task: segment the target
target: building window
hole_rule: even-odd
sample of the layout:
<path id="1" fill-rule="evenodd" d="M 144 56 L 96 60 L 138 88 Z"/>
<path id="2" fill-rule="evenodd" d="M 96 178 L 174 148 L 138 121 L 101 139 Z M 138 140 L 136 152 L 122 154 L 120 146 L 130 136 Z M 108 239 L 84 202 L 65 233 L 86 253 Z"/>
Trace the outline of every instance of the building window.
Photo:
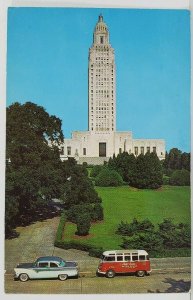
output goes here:
<path id="1" fill-rule="evenodd" d="M 71 147 L 69 145 L 67 148 L 67 155 L 71 155 Z"/>
<path id="2" fill-rule="evenodd" d="M 104 41 L 103 36 L 100 36 L 100 42 L 102 45 Z"/>
<path id="3" fill-rule="evenodd" d="M 141 154 L 144 154 L 144 147 L 141 147 Z"/>
<path id="4" fill-rule="evenodd" d="M 153 147 L 153 153 L 156 153 L 156 147 Z"/>
<path id="5" fill-rule="evenodd" d="M 150 153 L 150 147 L 147 147 L 147 153 Z"/>
<path id="6" fill-rule="evenodd" d="M 63 155 L 64 155 L 64 147 L 61 147 L 60 154 Z"/>
<path id="7" fill-rule="evenodd" d="M 138 147 L 134 147 L 134 152 L 137 157 L 138 154 Z"/>
<path id="8" fill-rule="evenodd" d="M 119 148 L 119 154 L 123 153 L 122 152 L 122 148 Z"/>
<path id="9" fill-rule="evenodd" d="M 86 148 L 83 148 L 83 155 L 86 155 Z"/>

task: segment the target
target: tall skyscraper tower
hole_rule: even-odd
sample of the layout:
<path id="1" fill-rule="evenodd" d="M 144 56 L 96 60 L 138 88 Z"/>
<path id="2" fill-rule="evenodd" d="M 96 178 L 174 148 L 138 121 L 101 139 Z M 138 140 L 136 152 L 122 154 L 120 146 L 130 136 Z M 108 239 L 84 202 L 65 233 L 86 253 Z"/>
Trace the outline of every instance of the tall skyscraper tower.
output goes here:
<path id="1" fill-rule="evenodd" d="M 61 149 L 62 154 L 61 157 L 63 160 L 73 156 L 80 164 L 84 162 L 93 165 L 102 164 L 110 158 L 123 152 L 127 152 L 136 156 L 150 152 L 156 152 L 160 159 L 164 159 L 165 155 L 165 141 L 158 139 L 133 139 L 132 131 L 116 131 L 116 80 L 115 59 L 114 50 L 110 45 L 108 28 L 103 20 L 103 16 L 101 14 L 94 29 L 93 38 L 93 44 L 89 50 L 88 67 L 88 131 L 72 131 L 72 139 L 65 139 Z"/>
<path id="2" fill-rule="evenodd" d="M 109 32 L 106 24 L 104 23 L 102 14 L 100 15 L 97 23 L 94 30 L 93 39 L 93 44 L 89 51 L 89 61 L 88 72 L 89 92 L 88 99 L 89 105 L 88 109 L 89 115 L 89 126 L 88 130 L 92 133 L 106 133 L 111 132 L 116 130 L 116 90 L 115 65 L 114 50 L 111 46 L 109 42 Z"/>

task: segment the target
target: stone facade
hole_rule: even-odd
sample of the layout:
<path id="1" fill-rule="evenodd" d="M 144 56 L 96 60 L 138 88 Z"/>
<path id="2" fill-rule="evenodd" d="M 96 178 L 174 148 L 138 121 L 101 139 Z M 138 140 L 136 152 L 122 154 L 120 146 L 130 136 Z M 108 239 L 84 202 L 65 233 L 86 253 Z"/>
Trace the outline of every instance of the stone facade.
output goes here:
<path id="1" fill-rule="evenodd" d="M 77 161 L 79 163 L 87 162 L 89 164 L 102 164 L 115 154 L 116 155 L 125 151 L 132 153 L 137 156 L 141 153 L 151 152 L 155 151 L 160 159 L 164 159 L 165 155 L 165 141 L 156 139 L 133 139 L 132 132 L 116 132 L 116 77 L 114 49 L 111 46 L 109 40 L 109 34 L 107 26 L 104 22 L 101 14 L 94 30 L 93 41 L 92 47 L 89 50 L 88 73 L 88 80 L 89 84 L 88 89 L 88 131 L 73 131 L 71 139 L 65 139 L 64 143 L 61 147 L 61 159 L 63 160 L 73 156 Z"/>

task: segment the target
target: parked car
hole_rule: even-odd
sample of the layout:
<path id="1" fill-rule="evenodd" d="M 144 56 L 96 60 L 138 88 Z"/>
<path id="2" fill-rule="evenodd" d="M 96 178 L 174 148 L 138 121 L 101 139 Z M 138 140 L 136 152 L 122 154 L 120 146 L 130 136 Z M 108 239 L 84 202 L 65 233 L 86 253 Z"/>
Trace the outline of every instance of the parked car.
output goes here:
<path id="1" fill-rule="evenodd" d="M 145 275 L 149 275 L 151 271 L 150 262 L 148 253 L 144 250 L 113 250 L 109 251 L 104 251 L 98 266 L 97 273 L 98 275 L 102 274 L 109 278 L 113 278 L 116 274 L 127 273 L 133 273 L 137 275 L 138 277 L 142 277 Z"/>
<path id="2" fill-rule="evenodd" d="M 54 256 L 44 256 L 46 257 L 41 257 L 37 259 L 34 263 L 22 263 L 18 264 L 16 268 L 14 268 L 14 279 L 18 279 L 23 282 L 27 281 L 28 279 L 32 279 L 57 278 L 63 281 L 65 280 L 69 277 L 78 277 L 78 266 L 76 262 L 70 261 L 64 261 L 62 258 Z"/>

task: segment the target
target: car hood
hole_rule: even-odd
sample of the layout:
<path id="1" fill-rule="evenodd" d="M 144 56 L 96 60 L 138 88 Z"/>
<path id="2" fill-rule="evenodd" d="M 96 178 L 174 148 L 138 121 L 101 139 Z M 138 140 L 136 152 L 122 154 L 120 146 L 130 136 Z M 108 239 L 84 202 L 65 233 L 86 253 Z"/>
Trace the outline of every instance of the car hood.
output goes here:
<path id="1" fill-rule="evenodd" d="M 77 263 L 72 261 L 66 261 L 65 263 L 65 267 L 77 267 Z"/>
<path id="2" fill-rule="evenodd" d="M 34 263 L 19 263 L 17 266 L 17 268 L 30 268 L 34 267 Z"/>

